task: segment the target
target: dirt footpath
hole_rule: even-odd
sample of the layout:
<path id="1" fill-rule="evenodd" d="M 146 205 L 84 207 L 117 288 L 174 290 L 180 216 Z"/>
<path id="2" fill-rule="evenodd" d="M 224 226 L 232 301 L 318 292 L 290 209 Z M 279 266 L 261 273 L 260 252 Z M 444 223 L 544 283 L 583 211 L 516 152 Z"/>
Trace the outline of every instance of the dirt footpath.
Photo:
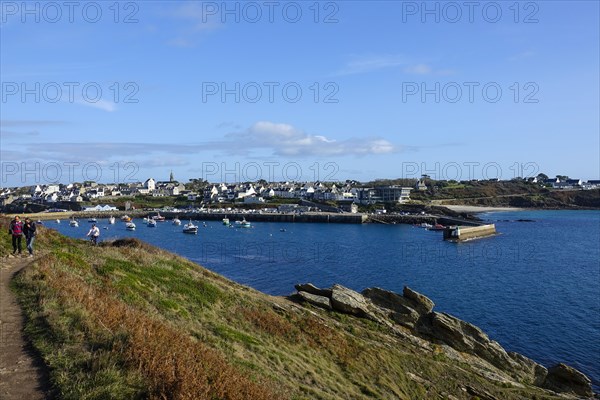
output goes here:
<path id="1" fill-rule="evenodd" d="M 24 336 L 23 330 L 24 320 L 22 313 L 14 294 L 9 287 L 10 281 L 16 273 L 30 264 L 35 259 L 29 258 L 10 258 L 0 259 L 0 400 L 35 400 L 51 398 L 47 369 L 40 358 L 33 350 Z"/>

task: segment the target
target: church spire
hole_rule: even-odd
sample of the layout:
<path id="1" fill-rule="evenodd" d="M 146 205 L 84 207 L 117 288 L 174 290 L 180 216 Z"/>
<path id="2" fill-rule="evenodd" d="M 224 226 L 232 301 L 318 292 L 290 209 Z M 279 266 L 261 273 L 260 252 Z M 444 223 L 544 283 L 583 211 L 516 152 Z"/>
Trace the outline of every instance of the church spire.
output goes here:
<path id="1" fill-rule="evenodd" d="M 174 182 L 175 181 L 173 172 L 171 169 L 170 175 L 170 179 L 169 177 L 170 182 Z"/>

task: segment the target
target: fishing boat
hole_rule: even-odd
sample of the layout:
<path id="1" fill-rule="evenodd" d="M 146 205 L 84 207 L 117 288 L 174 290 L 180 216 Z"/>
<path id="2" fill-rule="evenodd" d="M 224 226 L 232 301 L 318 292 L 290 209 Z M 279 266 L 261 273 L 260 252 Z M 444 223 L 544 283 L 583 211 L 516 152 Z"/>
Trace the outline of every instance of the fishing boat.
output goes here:
<path id="1" fill-rule="evenodd" d="M 230 225 L 230 220 L 226 217 L 222 219 L 223 226 L 224 225 L 226 226 Z"/>
<path id="2" fill-rule="evenodd" d="M 155 220 L 151 219 L 150 218 L 147 222 L 147 226 L 150 227 L 155 227 L 157 226 L 157 222 Z"/>
<path id="3" fill-rule="evenodd" d="M 175 225 L 177 226 L 181 225 L 181 220 L 176 217 L 175 217 L 172 222 L 174 226 Z"/>
<path id="4" fill-rule="evenodd" d="M 160 215 L 160 213 L 157 213 L 157 215 L 152 217 L 152 219 L 159 222 L 163 222 L 165 221 L 165 217 Z"/>
<path id="5" fill-rule="evenodd" d="M 110 216 L 109 221 L 108 219 L 109 224 L 115 224 L 115 218 L 112 216 Z"/>
<path id="6" fill-rule="evenodd" d="M 127 222 L 125 226 L 127 230 L 134 231 L 136 229 L 136 225 L 132 222 Z"/>
<path id="7" fill-rule="evenodd" d="M 183 233 L 193 234 L 197 234 L 198 228 L 198 226 L 194 225 L 192 221 L 190 219 L 189 223 L 186 223 L 183 227 Z"/>
<path id="8" fill-rule="evenodd" d="M 427 228 L 428 230 L 435 231 L 443 231 L 446 227 L 443 225 L 437 223 L 431 227 Z"/>

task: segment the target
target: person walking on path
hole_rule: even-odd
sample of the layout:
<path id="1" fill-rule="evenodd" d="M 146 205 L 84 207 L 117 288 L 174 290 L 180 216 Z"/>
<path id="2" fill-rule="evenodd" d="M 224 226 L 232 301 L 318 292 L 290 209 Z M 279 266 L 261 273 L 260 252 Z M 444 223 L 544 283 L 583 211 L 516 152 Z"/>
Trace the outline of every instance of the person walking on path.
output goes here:
<path id="1" fill-rule="evenodd" d="M 21 221 L 19 216 L 15 216 L 11 222 L 9 226 L 9 233 L 12 237 L 13 255 L 14 255 L 18 252 L 19 256 L 21 254 L 22 250 L 21 244 L 22 240 L 23 232 L 23 222 Z"/>
<path id="2" fill-rule="evenodd" d="M 26 218 L 23 228 L 23 232 L 25 236 L 26 240 L 26 247 L 29 253 L 29 257 L 33 257 L 33 245 L 36 234 L 37 228 L 35 222 L 31 221 L 30 218 Z"/>
<path id="3" fill-rule="evenodd" d="M 100 235 L 100 231 L 96 224 L 92 224 L 92 226 L 90 230 L 87 234 L 86 236 L 90 236 L 90 238 L 93 244 L 95 245 L 97 244 L 97 240 Z"/>

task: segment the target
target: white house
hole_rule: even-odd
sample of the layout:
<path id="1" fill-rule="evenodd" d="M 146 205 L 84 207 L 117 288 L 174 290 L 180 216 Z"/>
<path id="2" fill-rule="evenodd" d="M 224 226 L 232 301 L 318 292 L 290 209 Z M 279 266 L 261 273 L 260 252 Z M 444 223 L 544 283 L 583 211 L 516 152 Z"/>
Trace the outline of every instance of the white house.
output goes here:
<path id="1" fill-rule="evenodd" d="M 145 189 L 147 189 L 148 192 L 145 193 L 151 192 L 155 190 L 156 188 L 156 181 L 152 178 L 150 178 L 146 180 L 143 185 Z"/>

